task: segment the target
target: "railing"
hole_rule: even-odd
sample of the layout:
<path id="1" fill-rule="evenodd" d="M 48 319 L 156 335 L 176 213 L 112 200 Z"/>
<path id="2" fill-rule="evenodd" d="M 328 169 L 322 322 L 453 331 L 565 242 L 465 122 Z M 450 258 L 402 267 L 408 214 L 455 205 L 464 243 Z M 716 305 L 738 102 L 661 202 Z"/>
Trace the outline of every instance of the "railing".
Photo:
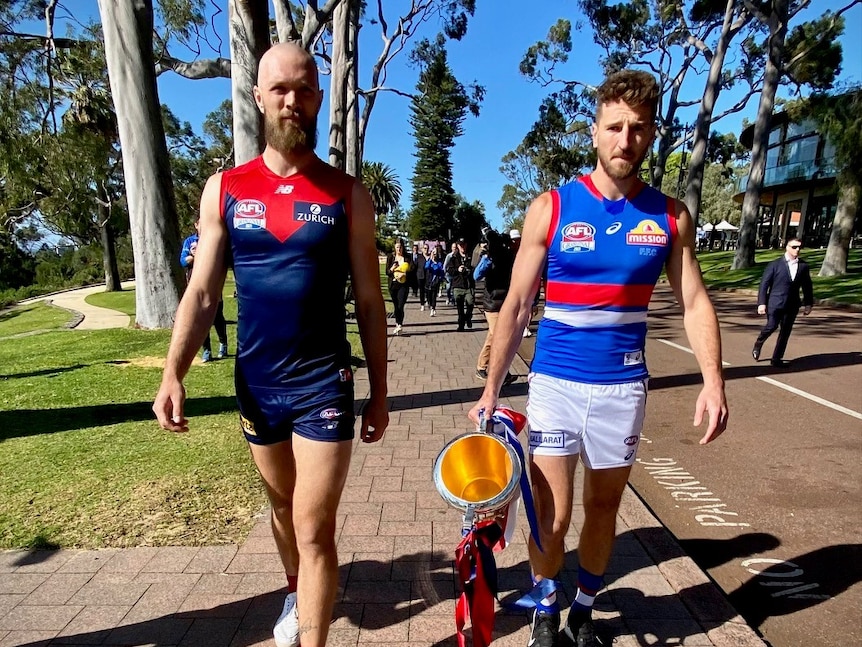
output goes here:
<path id="1" fill-rule="evenodd" d="M 833 178 L 837 176 L 837 171 L 834 158 L 817 161 L 811 160 L 769 168 L 765 171 L 763 184 L 764 188 L 800 181 L 807 181 L 817 178 Z M 736 180 L 736 193 L 746 192 L 749 176 L 745 175 Z"/>

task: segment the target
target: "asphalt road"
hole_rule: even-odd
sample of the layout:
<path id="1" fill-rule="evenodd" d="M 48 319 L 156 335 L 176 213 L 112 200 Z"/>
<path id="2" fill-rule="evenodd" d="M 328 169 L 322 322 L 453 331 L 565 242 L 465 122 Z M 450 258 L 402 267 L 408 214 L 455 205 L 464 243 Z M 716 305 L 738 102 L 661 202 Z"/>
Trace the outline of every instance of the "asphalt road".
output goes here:
<path id="1" fill-rule="evenodd" d="M 692 427 L 693 408 L 700 386 L 700 374 L 686 338 L 679 310 L 668 287 L 658 286 L 651 305 L 647 356 L 652 376 L 644 436 L 630 483 L 693 558 L 723 588 L 738 611 L 774 647 L 862 645 L 862 546 L 859 539 L 862 512 L 862 314 L 816 307 L 809 317 L 799 316 L 788 346 L 789 369 L 773 369 L 768 362 L 775 336 L 767 342 L 761 362 L 755 363 L 749 352 L 764 318 L 756 316 L 754 296 L 719 292 L 712 295 L 721 324 L 727 395 L 731 412 L 728 432 L 707 447 L 697 444 L 703 431 Z M 529 359 L 534 338 L 526 338 L 520 351 Z"/>

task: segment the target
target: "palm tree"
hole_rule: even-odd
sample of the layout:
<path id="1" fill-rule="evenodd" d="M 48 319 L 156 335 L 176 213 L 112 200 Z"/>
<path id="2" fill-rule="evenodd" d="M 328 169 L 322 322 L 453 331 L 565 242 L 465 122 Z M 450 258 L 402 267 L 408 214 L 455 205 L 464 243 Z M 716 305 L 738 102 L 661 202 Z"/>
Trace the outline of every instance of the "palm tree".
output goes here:
<path id="1" fill-rule="evenodd" d="M 374 204 L 375 213 L 378 217 L 388 214 L 398 205 L 402 191 L 400 183 L 394 172 L 389 166 L 379 162 L 373 162 L 363 161 L 361 174 L 363 183 L 370 193 Z"/>

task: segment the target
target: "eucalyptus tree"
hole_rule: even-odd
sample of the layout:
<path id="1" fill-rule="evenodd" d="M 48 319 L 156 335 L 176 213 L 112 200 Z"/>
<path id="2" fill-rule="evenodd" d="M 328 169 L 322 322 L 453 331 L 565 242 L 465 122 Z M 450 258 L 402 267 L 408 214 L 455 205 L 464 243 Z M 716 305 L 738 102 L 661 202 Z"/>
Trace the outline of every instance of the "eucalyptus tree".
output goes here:
<path id="1" fill-rule="evenodd" d="M 575 178 L 595 163 L 595 154 L 592 144 L 586 113 L 592 110 L 592 103 L 584 104 L 581 97 L 575 93 L 563 91 L 545 99 L 539 109 L 539 117 L 517 148 L 503 156 L 500 170 L 507 180 L 497 205 L 502 210 L 508 227 L 520 229 L 528 206 L 541 193 L 557 187 Z"/>
<path id="2" fill-rule="evenodd" d="M 135 262 L 136 292 L 136 324 L 143 328 L 171 328 L 184 281 L 176 251 L 180 245 L 179 234 L 166 140 L 159 105 L 153 58 L 153 8 L 150 0 L 99 0 L 111 94 L 116 112 L 125 176 L 125 182 Z"/>
<path id="3" fill-rule="evenodd" d="M 743 204 L 738 246 L 731 267 L 741 269 L 753 266 L 756 237 L 771 121 L 777 90 L 782 82 L 790 83 L 800 90 L 804 85 L 816 89 L 829 89 L 841 68 L 842 48 L 837 39 L 843 33 L 844 25 L 842 14 L 861 0 L 855 0 L 836 12 L 826 12 L 818 19 L 800 24 L 790 29 L 789 24 L 808 4 L 810 0 L 772 0 L 771 3 L 749 7 L 757 20 L 769 29 L 766 47 L 766 60 L 763 84 L 754 128 L 749 177 Z"/>
<path id="4" fill-rule="evenodd" d="M 818 130 L 835 150 L 836 179 L 838 194 L 838 203 L 832 226 L 825 256 L 818 276 L 836 276 L 846 274 L 848 253 L 854 228 L 859 216 L 862 199 L 862 88 L 856 87 L 833 94 L 818 93 L 791 103 L 785 107 L 795 122 L 809 119 L 815 122 Z"/>
<path id="5" fill-rule="evenodd" d="M 101 248 L 106 291 L 122 290 L 116 250 L 116 233 L 128 231 L 128 216 L 123 198 L 125 191 L 119 145 L 119 132 L 108 85 L 103 45 L 97 27 L 87 27 L 74 47 L 58 50 L 53 74 L 48 78 L 67 101 L 61 120 L 62 130 L 57 136 L 48 168 L 53 170 L 49 185 L 52 194 L 39 204 L 43 218 L 57 225 L 61 233 L 87 245 L 98 239 Z M 68 154 L 72 149 L 78 154 L 73 157 Z"/>
<path id="6" fill-rule="evenodd" d="M 124 228 L 122 209 L 111 211 L 110 206 L 119 195 L 117 131 L 106 87 L 105 66 L 96 27 L 78 26 L 64 38 L 53 38 L 54 2 L 45 6 L 24 2 L 8 3 L 0 14 L 3 36 L 0 42 L 0 65 L 6 85 L 0 103 L 3 122 L 2 152 L 0 156 L 0 217 L 6 230 L 13 234 L 25 227 L 32 231 L 49 232 L 83 246 L 101 245 L 104 275 L 108 289 L 120 289 L 113 234 L 116 227 Z M 19 32 L 20 26 L 42 16 L 46 24 L 46 36 Z"/>
<path id="7" fill-rule="evenodd" d="M 680 109 L 698 105 L 704 95 L 702 90 L 691 91 L 691 86 L 701 62 L 713 63 L 722 74 L 708 82 L 707 92 L 716 97 L 719 87 L 742 81 L 749 86 L 736 104 L 717 117 L 712 117 L 712 106 L 699 118 L 707 124 L 705 130 L 695 129 L 699 136 L 706 137 L 710 124 L 723 116 L 742 109 L 756 89 L 756 67 L 752 53 L 743 48 L 740 69 L 729 72 L 721 67 L 730 40 L 747 22 L 744 16 L 737 22 L 725 26 L 725 13 L 715 7 L 716 0 L 689 3 L 679 0 L 658 3 L 647 0 L 619 3 L 602 0 L 580 0 L 579 5 L 591 30 L 594 42 L 605 52 L 601 61 L 605 74 L 630 66 L 648 70 L 657 77 L 661 94 L 659 109 L 656 154 L 650 159 L 649 180 L 653 186 L 661 186 L 665 163 L 669 154 L 691 138 L 688 129 L 680 127 L 678 116 Z M 580 94 L 582 104 L 594 98 L 595 87 L 582 79 L 562 77 L 557 68 L 568 62 L 572 47 L 572 23 L 562 17 L 550 29 L 546 38 L 529 47 L 520 65 L 521 73 L 544 85 L 562 84 L 568 92 Z M 731 16 L 742 14 L 741 0 L 736 0 L 729 12 Z M 720 39 L 715 47 L 710 44 L 717 33 Z"/>

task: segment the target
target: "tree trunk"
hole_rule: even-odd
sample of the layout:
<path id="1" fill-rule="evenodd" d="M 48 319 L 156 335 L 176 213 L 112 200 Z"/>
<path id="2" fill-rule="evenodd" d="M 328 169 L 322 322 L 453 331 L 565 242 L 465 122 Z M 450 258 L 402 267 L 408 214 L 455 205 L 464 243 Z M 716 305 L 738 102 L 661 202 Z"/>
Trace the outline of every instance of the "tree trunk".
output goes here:
<path id="1" fill-rule="evenodd" d="M 727 0 L 726 9 L 720 36 L 713 53 L 703 97 L 694 129 L 694 138 L 688 168 L 685 201 L 695 226 L 697 226 L 700 213 L 707 148 L 713 113 L 721 88 L 722 75 L 725 57 L 730 42 L 736 32 L 732 31 L 734 12 L 738 0 Z"/>
<path id="2" fill-rule="evenodd" d="M 231 60 L 234 147 L 235 164 L 238 166 L 258 156 L 263 151 L 264 139 L 261 124 L 261 114 L 253 98 L 253 88 L 256 83 L 259 60 L 270 46 L 268 0 L 229 0 L 229 33 Z"/>
<path id="3" fill-rule="evenodd" d="M 674 83 L 672 89 L 667 98 L 668 102 L 667 110 L 663 119 L 663 123 L 665 131 L 663 136 L 660 138 L 654 166 L 652 170 L 652 186 L 661 191 L 662 182 L 668 158 L 674 147 L 673 142 L 672 128 L 679 101 L 678 97 L 681 83 L 685 73 L 680 73 Z"/>
<path id="4" fill-rule="evenodd" d="M 348 67 L 347 74 L 347 87 L 345 116 L 346 122 L 345 153 L 346 160 L 345 171 L 355 177 L 359 177 L 361 172 L 361 152 L 359 118 L 358 74 L 359 64 L 359 9 L 357 0 L 348 0 L 344 3 L 349 7 L 349 16 L 347 28 L 348 48 L 346 59 Z"/>
<path id="5" fill-rule="evenodd" d="M 777 88 L 780 80 L 785 38 L 787 33 L 788 0 L 775 0 L 773 13 L 769 16 L 770 36 L 767 43 L 768 51 L 764 79 L 754 130 L 750 169 L 747 187 L 743 203 L 738 243 L 731 269 L 742 269 L 754 266 L 757 224 L 760 213 L 760 202 L 762 193 L 771 120 Z"/>
<path id="6" fill-rule="evenodd" d="M 115 239 L 113 229 L 110 223 L 110 208 L 100 203 L 98 208 L 99 214 L 100 233 L 103 261 L 103 267 L 105 275 L 106 292 L 113 292 L 122 290 L 116 255 Z"/>
<path id="7" fill-rule="evenodd" d="M 350 66 L 349 27 L 351 2 L 342 1 L 333 12 L 332 29 L 333 36 L 331 62 L 329 144 L 329 163 L 336 168 L 346 170 L 347 162 L 347 141 L 348 83 Z"/>
<path id="8" fill-rule="evenodd" d="M 118 121 L 135 263 L 136 289 L 136 324 L 143 328 L 171 328 L 183 280 L 177 256 L 180 240 L 168 154 L 159 104 L 154 68 L 152 34 L 153 30 L 153 9 L 151 0 L 99 0 L 111 92 Z"/>
<path id="9" fill-rule="evenodd" d="M 292 42 L 299 42 L 301 39 L 301 35 L 293 22 L 291 10 L 288 0 L 274 0 L 273 5 L 275 18 L 277 38 L 279 43 Z"/>
<path id="10" fill-rule="evenodd" d="M 842 275 L 846 274 L 848 253 L 855 219 L 862 195 L 862 187 L 859 183 L 857 176 L 849 170 L 844 170 L 838 176 L 838 203 L 825 256 L 818 276 L 823 277 Z"/>

